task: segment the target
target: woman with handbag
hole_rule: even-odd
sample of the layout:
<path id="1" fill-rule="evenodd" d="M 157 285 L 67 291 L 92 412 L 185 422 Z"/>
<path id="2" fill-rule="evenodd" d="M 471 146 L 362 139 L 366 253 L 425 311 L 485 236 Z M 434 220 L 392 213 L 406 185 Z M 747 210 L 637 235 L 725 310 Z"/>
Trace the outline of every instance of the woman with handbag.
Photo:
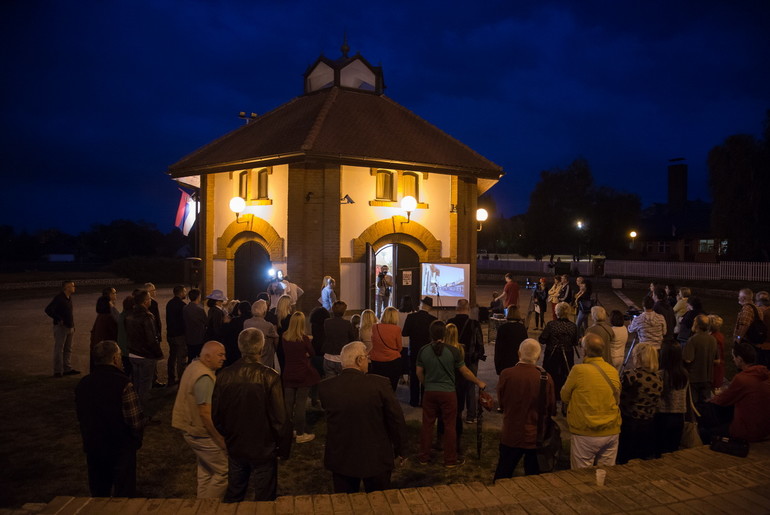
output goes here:
<path id="1" fill-rule="evenodd" d="M 370 368 L 370 373 L 381 375 L 386 377 L 390 380 L 392 389 L 396 391 L 402 370 L 401 352 L 402 348 L 402 339 L 401 330 L 398 324 L 398 312 L 396 308 L 389 306 L 383 312 L 381 323 L 374 324 L 371 329 L 371 347 L 369 353 L 371 361 Z"/>
<path id="2" fill-rule="evenodd" d="M 635 358 L 636 368 L 626 371 L 621 378 L 621 390 L 620 407 L 622 420 L 617 463 L 624 464 L 635 458 L 649 459 L 654 455 L 653 418 L 657 410 L 663 386 L 662 380 L 658 375 L 658 356 L 657 351 L 651 344 L 643 343 L 636 346 L 635 351 Z"/>
<path id="3" fill-rule="evenodd" d="M 658 406 L 658 410 L 654 417 L 654 430 L 656 446 L 655 454 L 657 458 L 662 454 L 677 451 L 680 446 L 688 404 L 689 381 L 687 372 L 683 364 L 681 346 L 677 343 L 663 344 L 660 356 L 660 369 L 658 373 L 661 379 L 663 387 Z"/>

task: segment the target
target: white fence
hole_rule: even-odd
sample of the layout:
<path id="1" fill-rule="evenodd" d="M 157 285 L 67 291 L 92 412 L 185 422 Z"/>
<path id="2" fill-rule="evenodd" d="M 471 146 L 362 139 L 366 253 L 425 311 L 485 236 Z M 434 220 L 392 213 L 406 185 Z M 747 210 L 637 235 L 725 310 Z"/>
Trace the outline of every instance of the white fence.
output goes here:
<path id="1" fill-rule="evenodd" d="M 549 275 L 554 273 L 553 266 L 547 261 L 539 261 L 519 259 L 513 260 L 506 260 L 482 259 L 477 261 L 477 270 L 481 272 L 500 271 L 504 273 L 510 271 L 522 272 L 543 275 Z M 560 265 L 569 265 L 571 270 L 576 270 L 582 275 L 588 275 L 593 273 L 593 262 L 581 261 L 579 262 L 564 262 Z"/>
<path id="2" fill-rule="evenodd" d="M 621 261 L 613 261 L 607 260 L 604 266 L 604 276 L 631 277 L 640 277 L 653 279 L 694 280 L 736 280 L 758 282 L 770 282 L 770 263 L 754 262 L 689 263 L 677 262 Z"/>
<path id="3" fill-rule="evenodd" d="M 770 282 L 770 263 L 756 262 L 733 262 L 711 263 L 632 261 L 607 260 L 604 264 L 604 275 L 616 277 L 636 277 L 650 279 L 692 280 L 736 280 L 758 282 Z M 544 275 L 554 273 L 548 261 L 521 260 L 492 260 L 482 259 L 477 262 L 479 272 L 501 271 L 503 272 L 512 271 Z M 585 261 L 568 263 L 574 274 L 575 268 L 581 275 L 593 275 L 593 263 Z"/>

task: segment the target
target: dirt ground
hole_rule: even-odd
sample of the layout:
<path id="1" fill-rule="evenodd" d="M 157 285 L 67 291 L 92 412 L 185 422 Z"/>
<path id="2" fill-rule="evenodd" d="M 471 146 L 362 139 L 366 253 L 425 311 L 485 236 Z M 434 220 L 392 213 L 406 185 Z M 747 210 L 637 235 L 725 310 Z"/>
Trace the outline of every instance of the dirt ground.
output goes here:
<path id="1" fill-rule="evenodd" d="M 8 370 L 34 376 L 40 376 L 41 380 L 51 380 L 53 339 L 51 319 L 44 314 L 44 308 L 58 291 L 54 287 L 48 294 L 37 290 L 26 295 L 16 293 L 11 300 L 0 300 L 0 370 Z M 96 316 L 95 305 L 100 294 L 97 288 L 82 288 L 73 295 L 74 316 L 76 329 L 74 339 L 72 364 L 75 369 L 87 374 L 90 331 Z M 494 346 L 487 343 L 487 361 L 480 362 L 479 375 L 488 385 L 489 391 L 494 391 L 497 383 L 497 376 L 494 369 Z M 158 287 L 156 299 L 160 306 L 164 340 L 162 346 L 165 356 L 169 355 L 165 338 L 165 305 L 172 296 L 171 287 Z M 400 385 L 397 392 L 407 419 L 421 420 L 421 409 L 408 406 L 408 385 Z M 598 289 L 599 299 L 606 308 L 626 310 L 625 306 L 608 287 Z M 476 292 L 480 303 L 490 299 L 493 291 L 501 290 L 502 285 L 477 285 Z M 489 413 L 485 418 L 485 426 L 500 429 L 503 417 L 496 413 Z M 166 363 L 164 359 L 158 365 L 158 377 L 163 382 L 166 376 Z M 132 286 L 124 289 L 117 288 L 119 302 L 132 290 Z M 454 310 L 444 310 L 438 316 L 444 321 L 454 315 Z M 522 305 L 526 306 L 529 292 L 521 288 Z M 530 337 L 538 338 L 539 331 L 530 330 Z M 484 334 L 486 339 L 488 332 L 484 323 Z"/>

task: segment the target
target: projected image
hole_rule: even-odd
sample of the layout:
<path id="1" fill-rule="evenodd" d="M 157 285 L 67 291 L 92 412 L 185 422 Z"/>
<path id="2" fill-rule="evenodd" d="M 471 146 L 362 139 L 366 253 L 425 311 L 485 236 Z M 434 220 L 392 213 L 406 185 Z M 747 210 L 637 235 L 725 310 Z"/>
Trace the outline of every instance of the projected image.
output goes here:
<path id="1" fill-rule="evenodd" d="M 467 298 L 467 285 L 469 274 L 469 265 L 465 264 L 440 264 L 422 263 L 422 290 L 421 294 L 424 296 L 431 296 L 434 300 L 434 304 L 437 299 L 442 300 L 441 304 L 447 305 L 461 298 Z"/>

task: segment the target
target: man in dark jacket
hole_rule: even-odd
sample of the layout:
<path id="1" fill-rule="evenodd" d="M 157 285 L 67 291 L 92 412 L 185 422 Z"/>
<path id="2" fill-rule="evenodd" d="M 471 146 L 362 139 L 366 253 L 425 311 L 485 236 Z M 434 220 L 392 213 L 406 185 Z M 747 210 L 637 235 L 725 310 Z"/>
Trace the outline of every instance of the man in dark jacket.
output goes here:
<path id="1" fill-rule="evenodd" d="M 212 416 L 216 428 L 224 437 L 228 455 L 228 486 L 223 502 L 240 502 L 244 500 L 250 477 L 254 475 L 256 501 L 271 501 L 276 498 L 277 482 L 277 458 L 288 459 L 292 440 L 292 427 L 286 412 L 280 376 L 276 371 L 259 363 L 265 338 L 260 330 L 248 327 L 239 334 L 238 343 L 242 358 L 222 371 L 217 378 L 212 400 L 213 406 Z"/>
<path id="2" fill-rule="evenodd" d="M 133 310 L 126 314 L 125 321 L 126 332 L 128 340 L 129 356 L 132 367 L 132 380 L 138 394 L 143 411 L 148 414 L 147 403 L 151 389 L 157 363 L 163 357 L 156 331 L 155 317 L 148 310 L 152 300 L 149 293 L 145 290 L 141 290 L 135 294 L 135 304 Z"/>
<path id="3" fill-rule="evenodd" d="M 334 493 L 358 493 L 362 480 L 366 492 L 388 489 L 395 462 L 403 463 L 406 438 L 406 425 L 402 410 L 387 379 L 378 375 L 367 375 L 369 362 L 365 346 L 362 342 L 353 342 L 344 346 L 341 352 L 343 370 L 340 375 L 322 381 L 319 385 L 319 397 L 324 408 L 327 422 L 327 436 L 324 459 L 324 466 L 332 472 Z"/>
<path id="4" fill-rule="evenodd" d="M 55 296 L 44 311 L 53 321 L 54 342 L 53 363 L 53 377 L 61 377 L 65 375 L 76 375 L 81 372 L 72 368 L 71 363 L 72 345 L 74 333 L 74 321 L 71 297 L 75 290 L 75 283 L 71 281 L 63 281 L 61 292 Z"/>
<path id="5" fill-rule="evenodd" d="M 185 324 L 183 315 L 183 311 L 186 304 L 184 300 L 187 295 L 187 289 L 182 285 L 176 285 L 173 290 L 173 297 L 166 305 L 167 338 L 169 346 L 169 355 L 167 363 L 168 386 L 175 384 L 177 378 L 181 379 L 183 373 L 187 362 L 187 347 L 185 337 Z"/>
<path id="6" fill-rule="evenodd" d="M 428 312 L 433 306 L 433 300 L 429 297 L 424 297 L 421 301 L 420 308 L 417 312 L 411 313 L 406 317 L 402 331 L 402 336 L 409 337 L 410 377 L 410 405 L 414 407 L 420 406 L 423 389 L 416 375 L 416 365 L 417 357 L 422 347 L 431 342 L 431 338 L 429 329 L 431 323 L 438 319 Z"/>
<path id="7" fill-rule="evenodd" d="M 465 355 L 464 360 L 467 367 L 474 375 L 478 375 L 479 360 L 486 360 L 483 335 L 479 321 L 470 318 L 470 305 L 468 300 L 462 299 L 457 301 L 456 316 L 448 320 L 447 324 L 451 323 L 457 326 L 459 341 L 463 346 Z M 467 407 L 466 422 L 475 423 L 476 419 L 478 394 L 475 385 L 469 383 L 464 406 L 458 405 L 457 410 L 461 413 L 463 409 Z M 507 308 L 512 309 L 516 305 L 512 305 Z"/>
<path id="8" fill-rule="evenodd" d="M 121 352 L 116 342 L 107 340 L 95 344 L 93 351 L 95 365 L 91 373 L 80 381 L 75 390 L 77 414 L 87 460 L 90 494 L 94 497 L 131 497 L 135 496 L 136 474 L 136 451 L 142 446 L 143 418 L 137 395 L 128 377 L 123 373 Z"/>
<path id="9" fill-rule="evenodd" d="M 324 343 L 322 348 L 324 355 L 323 371 L 326 378 L 340 374 L 342 369 L 340 354 L 342 348 L 350 342 L 356 340 L 356 332 L 349 320 L 344 319 L 343 317 L 347 309 L 347 304 L 342 301 L 337 301 L 332 306 L 332 316 L 324 321 Z"/>
<path id="10" fill-rule="evenodd" d="M 198 357 L 205 341 L 204 339 L 207 320 L 207 315 L 201 304 L 201 290 L 193 288 L 189 292 L 188 297 L 190 302 L 183 307 L 183 317 L 185 328 L 185 338 L 188 354 L 188 363 Z"/>

